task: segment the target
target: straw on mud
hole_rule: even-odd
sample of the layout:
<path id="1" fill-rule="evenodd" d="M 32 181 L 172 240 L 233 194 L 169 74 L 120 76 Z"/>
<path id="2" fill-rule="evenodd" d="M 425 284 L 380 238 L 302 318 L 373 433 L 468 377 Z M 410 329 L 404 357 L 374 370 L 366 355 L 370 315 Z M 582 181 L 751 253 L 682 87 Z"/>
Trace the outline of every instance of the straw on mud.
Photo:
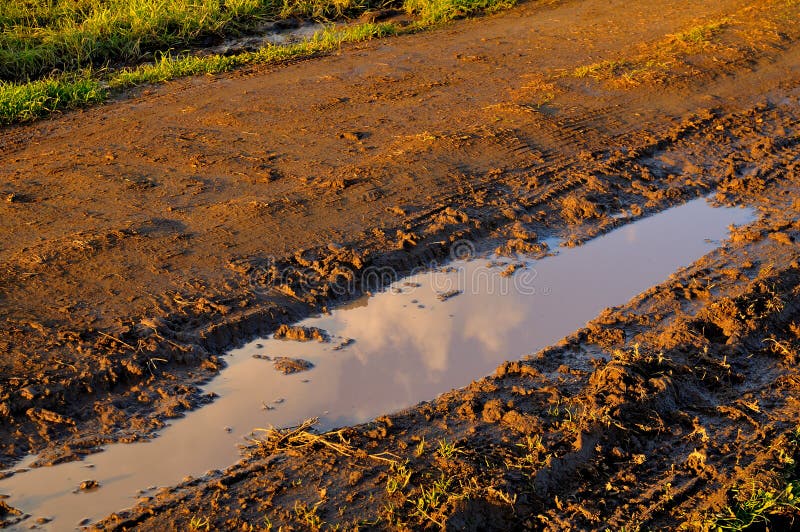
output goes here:
<path id="1" fill-rule="evenodd" d="M 113 336 L 108 334 L 101 331 L 98 331 L 99 334 L 112 340 L 116 341 L 116 342 L 129 348 L 132 350 L 136 351 L 138 350 L 129 344 Z"/>
<path id="2" fill-rule="evenodd" d="M 319 418 L 309 418 L 298 426 L 284 429 L 268 428 L 257 428 L 252 431 L 265 433 L 264 439 L 252 439 L 256 444 L 273 452 L 280 452 L 289 450 L 306 448 L 318 444 L 326 447 L 341 455 L 350 457 L 357 456 L 357 451 L 343 435 L 344 430 L 331 431 L 323 434 L 317 434 L 309 431 L 313 426 L 319 423 Z M 368 458 L 393 464 L 399 463 L 400 458 L 388 452 L 382 452 L 377 454 L 365 454 Z M 338 436 L 339 442 L 329 440 L 326 436 Z"/>

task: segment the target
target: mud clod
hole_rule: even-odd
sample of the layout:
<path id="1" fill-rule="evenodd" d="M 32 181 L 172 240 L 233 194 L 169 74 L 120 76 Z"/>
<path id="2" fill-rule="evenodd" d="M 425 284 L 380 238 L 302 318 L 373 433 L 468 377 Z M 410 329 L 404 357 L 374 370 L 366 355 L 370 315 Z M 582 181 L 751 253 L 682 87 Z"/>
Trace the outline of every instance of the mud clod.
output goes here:
<path id="1" fill-rule="evenodd" d="M 80 491 L 90 491 L 98 489 L 100 486 L 99 482 L 92 480 L 85 480 L 80 483 L 79 488 Z"/>
<path id="2" fill-rule="evenodd" d="M 439 301 L 444 302 L 448 300 L 461 294 L 463 292 L 460 290 L 454 289 L 443 292 L 437 293 L 436 297 Z"/>
<path id="3" fill-rule="evenodd" d="M 285 374 L 292 374 L 309 370 L 315 366 L 311 362 L 301 359 L 297 359 L 285 357 L 274 357 L 273 362 L 275 369 Z"/>
<path id="4" fill-rule="evenodd" d="M 309 341 L 328 342 L 330 341 L 328 333 L 318 328 L 297 326 L 282 325 L 274 332 L 274 338 L 278 339 L 305 342 Z"/>

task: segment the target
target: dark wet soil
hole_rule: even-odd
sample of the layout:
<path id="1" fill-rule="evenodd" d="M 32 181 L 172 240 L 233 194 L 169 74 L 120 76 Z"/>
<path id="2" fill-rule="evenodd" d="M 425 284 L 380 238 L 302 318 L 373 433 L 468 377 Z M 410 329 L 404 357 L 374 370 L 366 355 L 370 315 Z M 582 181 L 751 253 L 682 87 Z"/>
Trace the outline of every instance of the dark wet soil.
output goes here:
<path id="1" fill-rule="evenodd" d="M 30 126 L 3 129 L 0 139 L 0 402 L 2 459 L 6 465 L 25 452 L 47 449 L 42 462 L 76 458 L 109 441 L 136 440 L 204 401 L 195 387 L 218 371 L 222 351 L 371 287 L 359 274 L 372 266 L 403 271 L 450 252 L 455 242 L 487 237 L 500 253 L 545 253 L 544 238 L 560 234 L 571 246 L 640 216 L 705 194 L 759 208 L 760 223 L 734 234 L 731 244 L 619 309 L 610 310 L 564 342 L 524 361 L 504 364 L 495 375 L 420 407 L 321 439 L 295 435 L 254 450 L 250 459 L 217 477 L 196 481 L 146 504 L 108 527 L 187 528 L 195 516 L 223 528 L 280 524 L 300 530 L 324 522 L 371 523 L 378 527 L 533 528 L 692 527 L 729 502 L 731 487 L 772 478 L 789 430 L 797 426 L 798 269 L 800 70 L 796 3 L 781 1 L 666 2 L 577 0 L 527 4 L 502 15 L 453 24 L 434 32 L 350 47 L 333 57 L 176 82 L 125 97 L 109 105 Z M 693 31 L 717 22 L 714 32 Z M 595 360 L 590 369 L 575 360 Z"/>

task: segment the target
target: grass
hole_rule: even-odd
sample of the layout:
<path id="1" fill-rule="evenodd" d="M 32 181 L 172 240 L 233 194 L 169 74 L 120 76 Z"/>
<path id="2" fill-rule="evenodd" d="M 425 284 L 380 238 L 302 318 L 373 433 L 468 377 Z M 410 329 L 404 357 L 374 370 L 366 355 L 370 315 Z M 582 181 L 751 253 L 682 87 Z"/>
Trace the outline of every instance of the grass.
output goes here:
<path id="1" fill-rule="evenodd" d="M 442 474 L 438 480 L 436 480 L 427 487 L 421 486 L 417 495 L 413 501 L 414 510 L 412 514 L 438 525 L 443 528 L 444 524 L 435 518 L 433 514 L 437 513 L 444 504 L 453 497 L 458 497 L 460 496 L 451 489 L 453 479 Z"/>
<path id="2" fill-rule="evenodd" d="M 318 509 L 325 500 L 322 500 L 313 505 L 309 505 L 301 501 L 295 501 L 294 512 L 299 521 L 305 525 L 309 530 L 320 530 L 325 523 L 318 514 Z"/>
<path id="3" fill-rule="evenodd" d="M 39 80 L 23 84 L 16 84 L 5 82 L 0 82 L 0 123 L 5 124 L 30 121 L 58 110 L 82 107 L 104 101 L 108 96 L 108 91 L 104 89 L 96 79 L 87 78 Z"/>
<path id="4" fill-rule="evenodd" d="M 728 19 L 721 20 L 693 27 L 686 31 L 679 33 L 674 36 L 676 41 L 689 44 L 700 44 L 709 42 L 723 30 L 729 23 Z"/>
<path id="5" fill-rule="evenodd" d="M 704 528 L 716 532 L 737 532 L 751 529 L 760 525 L 768 530 L 779 529 L 781 520 L 788 518 L 800 519 L 800 472 L 797 467 L 800 460 L 800 426 L 786 435 L 785 444 L 778 446 L 778 459 L 782 473 L 778 481 L 765 488 L 758 488 L 754 485 L 747 491 L 737 487 L 731 490 L 733 502 L 711 518 Z"/>
<path id="6" fill-rule="evenodd" d="M 387 479 L 386 491 L 390 495 L 400 492 L 408 486 L 413 472 L 404 464 L 397 463 L 395 464 L 391 464 L 390 473 Z"/>
<path id="7" fill-rule="evenodd" d="M 760 523 L 768 526 L 774 520 L 776 516 L 792 514 L 800 517 L 800 479 L 787 483 L 785 487 L 779 490 L 757 489 L 753 488 L 748 498 L 729 506 L 716 516 L 710 529 L 714 531 L 737 532 L 746 530 L 755 525 Z"/>
<path id="8" fill-rule="evenodd" d="M 451 458 L 455 455 L 463 452 L 458 446 L 455 442 L 449 442 L 445 439 L 441 439 L 439 442 L 439 447 L 437 451 L 440 456 L 447 459 Z"/>
<path id="9" fill-rule="evenodd" d="M 680 58 L 688 54 L 697 52 L 704 46 L 712 43 L 717 36 L 731 23 L 727 18 L 688 28 L 682 32 L 672 35 L 668 35 L 663 39 L 652 46 L 647 52 L 635 57 L 616 60 L 607 60 L 587 65 L 580 66 L 573 70 L 572 76 L 578 78 L 592 78 L 599 81 L 610 80 L 616 80 L 620 85 L 634 86 L 649 81 L 655 81 Z"/>
<path id="10" fill-rule="evenodd" d="M 247 31 L 261 20 L 291 18 L 333 19 L 359 13 L 378 4 L 379 0 L 206 0 L 201 2 L 188 0 L 0 0 L 0 80 L 20 80 L 41 77 L 54 69 L 71 70 L 98 66 L 107 62 L 136 61 L 154 51 L 189 46 L 210 38 Z"/>
<path id="11" fill-rule="evenodd" d="M 191 518 L 189 525 L 190 530 L 206 531 L 210 530 L 211 526 L 210 521 L 207 517 L 201 517 L 195 516 Z"/>
<path id="12" fill-rule="evenodd" d="M 456 18 L 495 11 L 512 6 L 516 0 L 206 0 L 200 3 L 195 0 L 0 0 L 0 125 L 29 122 L 59 111 L 84 107 L 98 103 L 125 89 L 139 85 L 164 82 L 185 76 L 226 72 L 243 66 L 274 63 L 332 53 L 344 44 L 422 30 Z M 377 24 L 369 23 L 338 27 L 331 26 L 303 42 L 285 46 L 267 45 L 257 51 L 226 55 L 197 55 L 173 52 L 199 43 L 205 38 L 246 31 L 262 20 L 298 17 L 325 20 L 354 16 L 374 7 L 398 6 L 418 20 L 405 28 L 391 23 Z"/>
<path id="13" fill-rule="evenodd" d="M 166 53 L 153 63 L 130 69 L 123 69 L 113 75 L 108 82 L 109 89 L 121 89 L 139 85 L 157 83 L 191 75 L 204 74 L 214 74 L 231 70 L 245 65 L 274 63 L 300 57 L 308 57 L 333 51 L 339 48 L 342 44 L 363 41 L 396 34 L 401 30 L 393 24 L 377 24 L 367 23 L 339 30 L 330 28 L 316 34 L 311 39 L 295 44 L 285 46 L 269 45 L 255 52 L 246 52 L 229 56 L 216 55 L 204 56 L 174 56 Z"/>
<path id="14" fill-rule="evenodd" d="M 515 6 L 516 0 L 405 0 L 403 6 L 406 12 L 418 16 L 421 25 L 432 25 L 448 21 L 457 18 L 471 16 L 483 12 L 493 12 Z"/>

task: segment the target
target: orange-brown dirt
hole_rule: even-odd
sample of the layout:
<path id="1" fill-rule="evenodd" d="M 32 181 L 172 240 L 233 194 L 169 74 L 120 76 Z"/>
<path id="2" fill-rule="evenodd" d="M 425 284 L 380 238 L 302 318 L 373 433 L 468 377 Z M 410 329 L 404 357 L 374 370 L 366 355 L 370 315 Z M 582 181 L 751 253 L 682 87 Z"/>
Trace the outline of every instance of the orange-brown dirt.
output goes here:
<path id="1" fill-rule="evenodd" d="M 800 168 L 800 33 L 797 1 L 618 1 L 530 2 L 500 15 L 455 23 L 435 31 L 348 47 L 334 56 L 171 83 L 126 96 L 106 106 L 4 131 L 0 140 L 0 262 L 0 405 L 3 463 L 27 451 L 46 451 L 42 463 L 71 459 L 108 442 L 147 437 L 169 417 L 203 403 L 195 385 L 216 374 L 224 350 L 335 301 L 329 282 L 376 264 L 403 271 L 447 252 L 450 242 L 473 237 L 504 252 L 539 251 L 541 235 L 559 234 L 574 245 L 623 223 L 621 210 L 636 218 L 701 195 L 758 208 L 760 219 L 717 251 L 621 308 L 608 311 L 559 345 L 500 368 L 495 375 L 416 408 L 329 436 L 275 439 L 223 474 L 183 485 L 100 526 L 162 530 L 206 522 L 221 529 L 274 526 L 301 530 L 324 522 L 378 527 L 519 528 L 699 528 L 706 516 L 731 502 L 730 488 L 772 479 L 791 447 L 786 435 L 799 424 L 797 352 L 800 342 L 798 235 Z M 313 273 L 314 280 L 293 278 L 272 286 L 273 273 L 288 265 Z M 418 505 L 439 479 L 450 479 L 441 496 Z M 405 470 L 411 473 L 402 488 L 386 489 Z"/>

